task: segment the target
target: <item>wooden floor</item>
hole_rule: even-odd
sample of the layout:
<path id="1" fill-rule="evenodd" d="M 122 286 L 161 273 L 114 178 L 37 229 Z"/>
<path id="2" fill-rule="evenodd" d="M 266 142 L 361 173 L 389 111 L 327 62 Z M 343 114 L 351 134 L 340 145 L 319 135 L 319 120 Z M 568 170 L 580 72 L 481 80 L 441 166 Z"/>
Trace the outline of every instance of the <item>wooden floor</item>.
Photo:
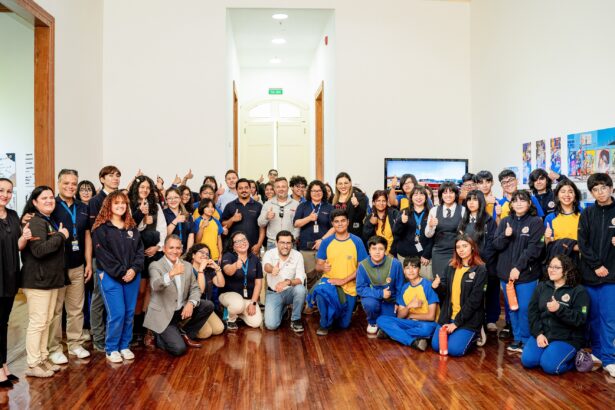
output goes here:
<path id="1" fill-rule="evenodd" d="M 96 353 L 88 360 L 73 360 L 51 379 L 33 379 L 22 376 L 26 367 L 23 343 L 26 324 L 25 304 L 19 300 L 11 317 L 9 358 L 11 368 L 22 379 L 10 390 L 0 388 L 0 408 L 117 409 L 133 408 L 156 409 L 389 409 L 422 408 L 557 409 L 567 408 L 590 409 L 613 409 L 615 401 L 615 380 L 601 371 L 583 374 L 574 371 L 562 376 L 547 376 L 538 370 L 526 372 L 520 364 L 519 355 L 506 353 L 504 344 L 491 335 L 486 347 L 477 349 L 464 358 L 443 358 L 431 351 L 422 353 L 390 341 L 368 338 L 364 332 L 365 318 L 360 311 L 355 315 L 351 329 L 343 332 L 331 332 L 328 337 L 316 337 L 318 315 L 307 316 L 305 333 L 299 336 L 290 331 L 286 322 L 278 332 L 241 327 L 236 333 L 227 333 L 204 342 L 203 349 L 191 349 L 187 355 L 176 359 L 159 350 L 135 349 L 136 359 L 133 363 L 114 365 L 108 363 L 102 353 Z"/>

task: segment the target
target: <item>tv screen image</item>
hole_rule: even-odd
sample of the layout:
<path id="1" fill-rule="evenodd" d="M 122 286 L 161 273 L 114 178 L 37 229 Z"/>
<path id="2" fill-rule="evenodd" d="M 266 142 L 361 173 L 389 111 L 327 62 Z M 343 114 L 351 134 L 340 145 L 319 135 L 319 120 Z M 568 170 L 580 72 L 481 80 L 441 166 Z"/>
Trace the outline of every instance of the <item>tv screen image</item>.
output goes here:
<path id="1" fill-rule="evenodd" d="M 468 159 L 433 159 L 393 158 L 385 158 L 385 189 L 395 175 L 399 178 L 404 174 L 413 174 L 421 184 L 437 187 L 443 182 L 450 181 L 460 185 L 462 176 L 468 172 Z M 400 189 L 399 182 L 396 189 Z"/>

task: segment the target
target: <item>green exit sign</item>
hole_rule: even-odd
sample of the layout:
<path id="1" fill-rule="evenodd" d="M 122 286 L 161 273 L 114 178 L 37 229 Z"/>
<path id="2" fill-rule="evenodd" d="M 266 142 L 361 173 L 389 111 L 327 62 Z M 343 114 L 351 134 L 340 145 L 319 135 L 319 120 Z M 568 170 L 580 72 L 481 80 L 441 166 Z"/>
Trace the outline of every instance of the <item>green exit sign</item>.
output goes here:
<path id="1" fill-rule="evenodd" d="M 281 88 L 270 88 L 268 92 L 269 95 L 282 95 L 283 93 L 283 89 Z"/>

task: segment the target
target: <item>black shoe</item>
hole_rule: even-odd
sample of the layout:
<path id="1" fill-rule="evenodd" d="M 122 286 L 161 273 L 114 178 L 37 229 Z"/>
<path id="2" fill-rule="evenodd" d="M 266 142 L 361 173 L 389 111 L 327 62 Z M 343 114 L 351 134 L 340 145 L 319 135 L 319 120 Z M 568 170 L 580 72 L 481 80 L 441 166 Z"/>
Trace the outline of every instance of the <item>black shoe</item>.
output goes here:
<path id="1" fill-rule="evenodd" d="M 513 352 L 522 353 L 523 351 L 523 343 L 519 341 L 514 341 L 514 342 L 510 344 L 507 348 L 507 350 Z"/>
<path id="2" fill-rule="evenodd" d="M 391 338 L 381 329 L 378 329 L 376 336 L 379 339 L 387 339 Z"/>
<path id="3" fill-rule="evenodd" d="M 7 380 L 1 381 L 0 384 L 0 388 L 12 388 L 13 386 L 13 384 L 10 379 L 9 381 L 7 378 Z"/>
<path id="4" fill-rule="evenodd" d="M 233 322 L 227 321 L 227 330 L 232 331 L 238 330 L 238 326 L 236 322 Z"/>
<path id="5" fill-rule="evenodd" d="M 317 335 L 320 336 L 327 336 L 328 334 L 328 330 L 327 328 L 319 327 L 316 332 Z"/>
<path id="6" fill-rule="evenodd" d="M 419 339 L 416 339 L 412 342 L 411 347 L 421 351 L 425 351 L 427 348 L 428 344 L 427 339 L 421 338 L 417 338 Z"/>
<path id="7" fill-rule="evenodd" d="M 509 339 L 512 337 L 512 333 L 511 326 L 510 324 L 506 324 L 504 328 L 499 332 L 498 337 L 500 340 L 504 340 Z"/>
<path id="8" fill-rule="evenodd" d="M 7 379 L 14 382 L 18 382 L 19 380 L 19 378 L 13 374 L 9 374 L 8 376 L 7 374 Z"/>
<path id="9" fill-rule="evenodd" d="M 291 328 L 295 333 L 299 333 L 304 332 L 304 328 L 302 323 L 301 320 L 296 320 L 291 322 Z"/>

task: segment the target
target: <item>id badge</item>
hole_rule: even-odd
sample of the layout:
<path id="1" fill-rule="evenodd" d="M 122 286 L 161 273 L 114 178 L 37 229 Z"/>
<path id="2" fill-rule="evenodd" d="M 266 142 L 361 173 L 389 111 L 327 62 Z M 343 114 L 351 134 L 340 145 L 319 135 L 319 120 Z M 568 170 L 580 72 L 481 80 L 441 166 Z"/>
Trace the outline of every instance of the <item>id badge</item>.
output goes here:
<path id="1" fill-rule="evenodd" d="M 72 251 L 74 252 L 78 252 L 80 248 L 79 249 L 79 244 L 77 240 L 74 240 L 71 242 L 72 246 Z"/>
<path id="2" fill-rule="evenodd" d="M 417 252 L 422 252 L 423 250 L 423 248 L 420 242 L 417 242 L 415 245 L 415 246 L 417 250 Z"/>
<path id="3" fill-rule="evenodd" d="M 243 292 L 243 298 L 246 299 L 248 298 L 248 292 L 247 288 L 244 287 Z"/>
<path id="4" fill-rule="evenodd" d="M 313 232 L 315 233 L 319 233 L 319 225 L 315 224 L 313 227 Z"/>

